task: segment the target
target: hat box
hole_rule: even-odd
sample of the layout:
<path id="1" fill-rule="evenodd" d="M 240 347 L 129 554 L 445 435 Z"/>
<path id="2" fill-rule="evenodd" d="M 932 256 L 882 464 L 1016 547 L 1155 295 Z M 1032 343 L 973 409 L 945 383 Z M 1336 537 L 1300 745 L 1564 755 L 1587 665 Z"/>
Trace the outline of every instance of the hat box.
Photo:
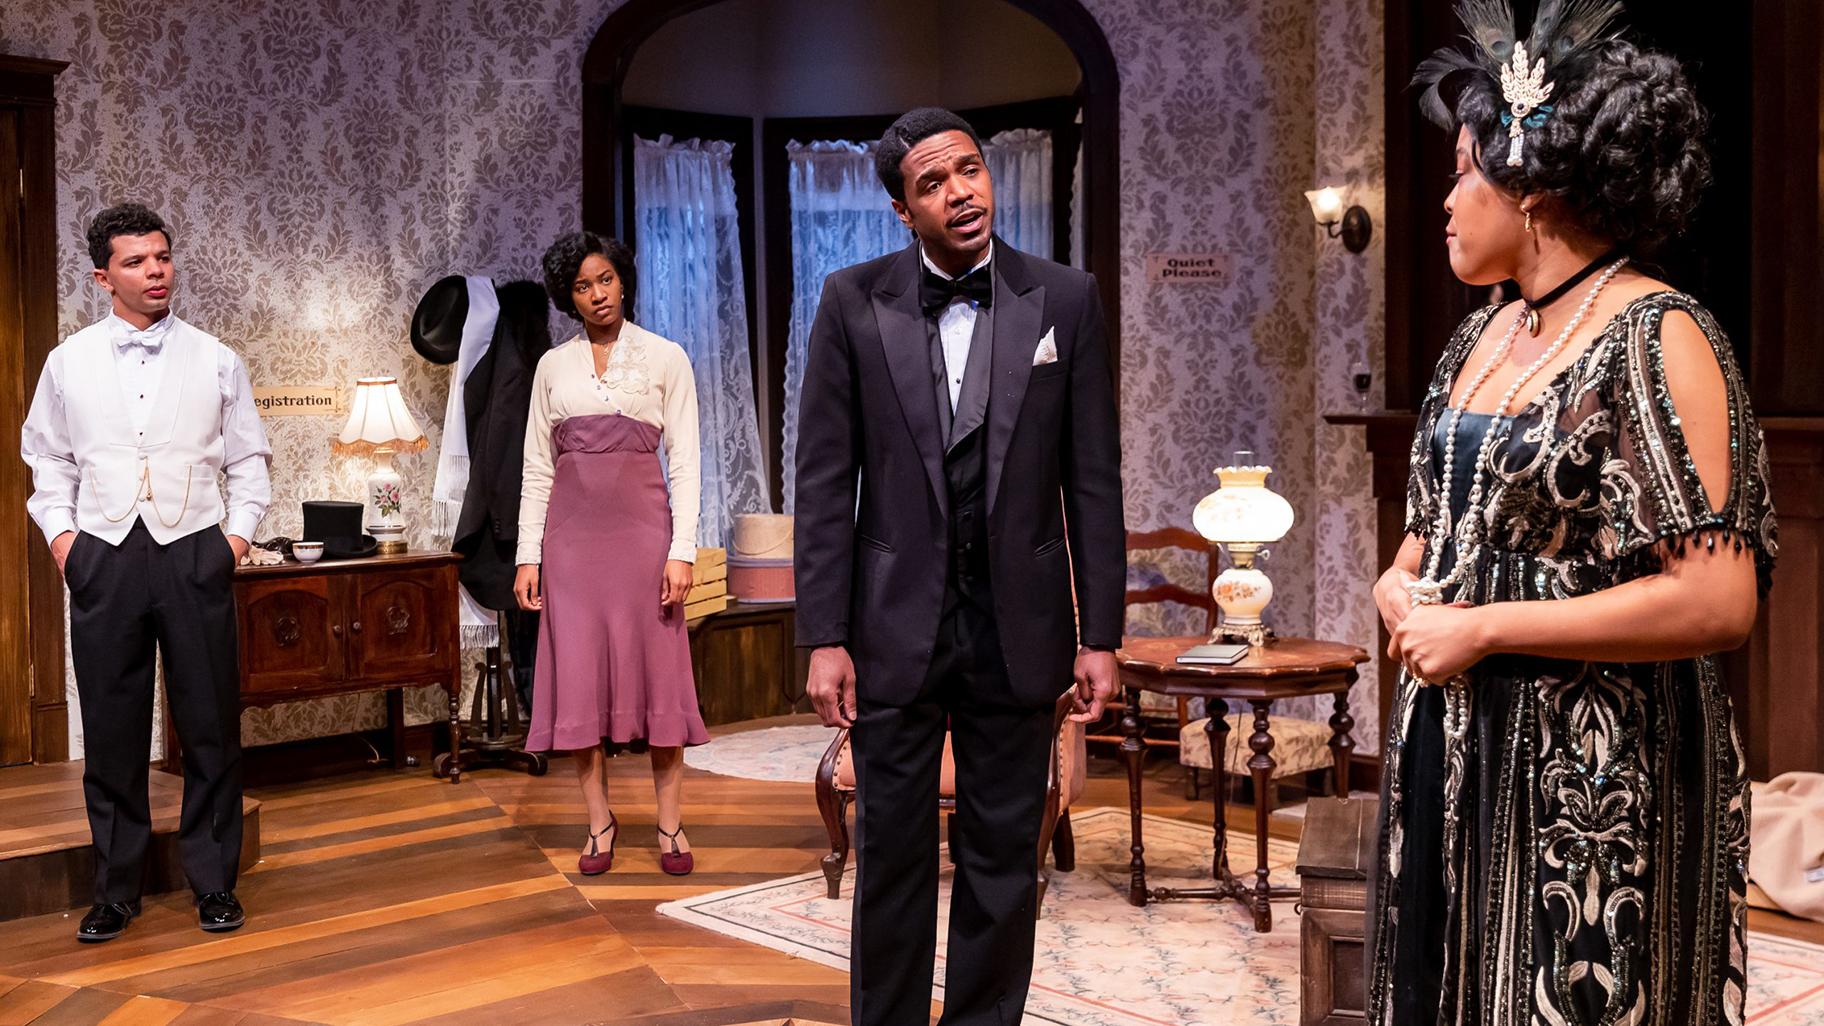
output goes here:
<path id="1" fill-rule="evenodd" d="M 739 514 L 734 519 L 731 544 L 727 559 L 728 591 L 741 601 L 758 603 L 792 601 L 795 596 L 793 564 L 793 519 L 790 515 L 767 514 Z"/>

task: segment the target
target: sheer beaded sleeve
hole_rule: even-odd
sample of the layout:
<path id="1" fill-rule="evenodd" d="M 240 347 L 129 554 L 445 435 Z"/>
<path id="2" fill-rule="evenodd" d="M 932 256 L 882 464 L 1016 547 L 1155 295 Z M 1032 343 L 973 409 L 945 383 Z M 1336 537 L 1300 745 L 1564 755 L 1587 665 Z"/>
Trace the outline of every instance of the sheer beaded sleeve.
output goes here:
<path id="1" fill-rule="evenodd" d="M 1599 545 L 1620 563 L 1624 580 L 1659 570 L 1664 542 L 1681 553 L 1689 544 L 1728 545 L 1753 550 L 1763 589 L 1767 584 L 1777 552 L 1775 516 L 1769 493 L 1769 470 L 1763 435 L 1750 407 L 1748 393 L 1727 338 L 1708 311 L 1684 294 L 1665 292 L 1637 300 L 1626 313 L 1607 398 L 1615 419 L 1613 443 L 1601 475 L 1605 536 Z M 1730 465 L 1727 497 L 1714 507 L 1701 481 L 1668 386 L 1662 339 L 1665 314 L 1681 310 L 1697 323 L 1720 364 L 1727 400 Z"/>

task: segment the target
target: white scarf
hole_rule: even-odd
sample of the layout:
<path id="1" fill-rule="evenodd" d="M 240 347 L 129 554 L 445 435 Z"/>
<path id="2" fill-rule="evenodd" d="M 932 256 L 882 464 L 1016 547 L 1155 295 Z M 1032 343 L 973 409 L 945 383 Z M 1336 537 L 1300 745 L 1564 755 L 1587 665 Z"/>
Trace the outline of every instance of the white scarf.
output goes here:
<path id="1" fill-rule="evenodd" d="M 490 347 L 499 312 L 499 302 L 491 279 L 483 276 L 467 276 L 468 312 L 463 326 L 455 369 L 451 377 L 432 498 L 432 533 L 447 544 L 458 526 L 471 469 L 464 396 L 466 379 Z M 465 588 L 461 588 L 461 625 L 464 645 L 486 646 L 498 643 L 496 614 L 476 601 Z"/>

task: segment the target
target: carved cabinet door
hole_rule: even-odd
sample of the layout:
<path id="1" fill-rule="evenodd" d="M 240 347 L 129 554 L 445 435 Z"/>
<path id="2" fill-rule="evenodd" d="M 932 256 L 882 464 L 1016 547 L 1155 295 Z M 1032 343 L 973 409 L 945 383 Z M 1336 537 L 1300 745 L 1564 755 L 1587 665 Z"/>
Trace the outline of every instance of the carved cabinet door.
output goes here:
<path id="1" fill-rule="evenodd" d="M 312 688 L 337 680 L 344 673 L 344 632 L 333 597 L 334 581 L 325 575 L 237 582 L 243 692 L 281 692 Z"/>
<path id="2" fill-rule="evenodd" d="M 452 567 L 441 567 L 392 573 L 350 576 L 347 586 L 353 591 L 349 601 L 350 674 L 357 677 L 392 676 L 423 670 L 429 680 L 435 680 L 446 665 L 445 645 L 455 644 L 448 628 L 456 613 L 450 607 Z"/>

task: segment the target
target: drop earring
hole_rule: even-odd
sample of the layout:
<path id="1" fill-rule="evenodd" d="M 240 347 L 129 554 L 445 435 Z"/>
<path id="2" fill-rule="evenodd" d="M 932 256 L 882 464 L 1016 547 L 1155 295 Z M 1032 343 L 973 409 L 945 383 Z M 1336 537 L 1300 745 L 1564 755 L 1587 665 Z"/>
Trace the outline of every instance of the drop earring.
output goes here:
<path id="1" fill-rule="evenodd" d="M 1534 232 L 1532 214 L 1530 210 L 1522 210 L 1525 216 L 1524 225 L 1524 230 L 1530 234 Z"/>

